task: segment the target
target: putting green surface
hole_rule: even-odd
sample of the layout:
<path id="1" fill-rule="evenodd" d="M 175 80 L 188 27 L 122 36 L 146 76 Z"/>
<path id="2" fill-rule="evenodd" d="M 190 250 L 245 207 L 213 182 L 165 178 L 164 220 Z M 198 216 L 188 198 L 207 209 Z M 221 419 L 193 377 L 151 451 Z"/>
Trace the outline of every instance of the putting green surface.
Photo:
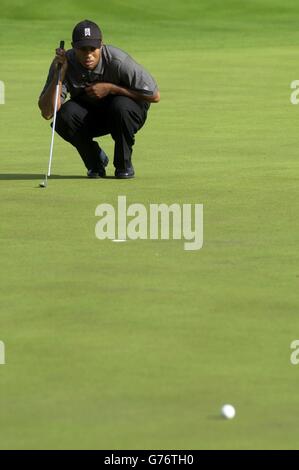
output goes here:
<path id="1" fill-rule="evenodd" d="M 176 0 L 172 2 L 120 1 L 87 2 L 53 1 L 48 3 L 2 0 L 0 26 L 1 81 L 5 82 L 5 104 L 0 106 L 1 307 L 0 336 L 6 347 L 6 365 L 0 365 L 0 449 L 22 448 L 173 449 L 298 449 L 299 411 L 298 385 L 299 366 L 290 365 L 290 342 L 299 337 L 298 302 L 298 171 L 298 107 L 290 104 L 290 83 L 299 78 L 298 55 L 299 36 L 298 25 L 299 5 L 294 1 L 263 0 L 257 1 Z M 161 90 L 161 103 L 151 106 L 148 121 L 136 138 L 134 161 L 137 178 L 129 181 L 87 180 L 80 160 L 72 147 L 57 137 L 54 148 L 53 175 L 46 190 L 37 188 L 47 167 L 51 134 L 49 124 L 40 117 L 36 102 L 56 46 L 62 38 L 69 48 L 72 25 L 87 17 L 101 24 L 106 42 L 126 50 L 155 75 Z M 95 238 L 95 208 L 102 203 L 117 204 L 117 195 L 126 195 L 128 203 L 202 203 L 204 207 L 204 247 L 198 251 L 184 252 L 182 240 L 131 240 L 119 244 Z M 219 419 L 219 409 L 225 402 L 235 405 L 238 414 L 232 422 Z M 102 146 L 112 159 L 113 144 L 109 136 L 102 138 Z M 107 173 L 113 175 L 112 162 Z"/>

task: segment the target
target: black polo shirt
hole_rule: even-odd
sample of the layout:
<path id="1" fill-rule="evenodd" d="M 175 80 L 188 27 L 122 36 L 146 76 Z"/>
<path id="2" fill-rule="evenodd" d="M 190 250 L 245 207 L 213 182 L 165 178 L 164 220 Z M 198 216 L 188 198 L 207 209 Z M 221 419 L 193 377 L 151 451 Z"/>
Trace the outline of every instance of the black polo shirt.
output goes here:
<path id="1" fill-rule="evenodd" d="M 78 99 L 83 102 L 94 103 L 94 99 L 88 97 L 84 90 L 88 83 L 99 82 L 106 82 L 115 84 L 148 96 L 153 96 L 158 89 L 156 82 L 152 76 L 128 54 L 120 49 L 110 45 L 102 45 L 101 59 L 95 69 L 91 71 L 85 68 L 77 61 L 74 49 L 71 49 L 66 52 L 68 62 L 68 66 L 65 78 L 62 87 L 61 99 L 63 104 L 69 92 L 71 99 Z M 53 79 L 54 71 L 53 63 L 50 68 L 47 80 L 41 94 L 43 94 Z"/>

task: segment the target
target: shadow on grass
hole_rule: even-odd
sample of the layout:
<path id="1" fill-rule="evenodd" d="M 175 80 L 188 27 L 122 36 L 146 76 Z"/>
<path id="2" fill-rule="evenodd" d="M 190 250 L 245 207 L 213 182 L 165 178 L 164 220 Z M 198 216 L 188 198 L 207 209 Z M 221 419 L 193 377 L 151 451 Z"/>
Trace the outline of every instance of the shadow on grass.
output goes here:
<path id="1" fill-rule="evenodd" d="M 208 420 L 217 421 L 223 421 L 223 422 L 227 421 L 223 416 L 219 415 L 209 415 L 208 418 Z"/>
<path id="2" fill-rule="evenodd" d="M 44 178 L 46 176 L 43 174 L 0 174 L 0 180 L 39 180 Z M 84 176 L 78 175 L 51 175 L 50 178 L 53 179 L 78 179 L 85 178 Z"/>
<path id="3" fill-rule="evenodd" d="M 0 180 L 41 180 L 45 178 L 45 174 L 0 174 Z M 55 179 L 87 179 L 87 177 L 83 175 L 52 175 L 48 178 L 52 180 Z M 106 179 L 115 179 L 115 177 L 113 176 L 106 176 L 105 180 Z"/>

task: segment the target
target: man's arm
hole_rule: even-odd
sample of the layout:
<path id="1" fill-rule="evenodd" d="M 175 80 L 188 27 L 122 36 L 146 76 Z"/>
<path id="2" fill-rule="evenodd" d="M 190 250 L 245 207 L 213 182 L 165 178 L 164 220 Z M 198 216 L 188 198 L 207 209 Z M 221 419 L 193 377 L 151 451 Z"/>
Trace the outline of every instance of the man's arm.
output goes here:
<path id="1" fill-rule="evenodd" d="M 87 95 L 92 98 L 99 99 L 103 98 L 109 94 L 126 96 L 133 99 L 137 101 L 146 101 L 150 103 L 158 103 L 160 100 L 160 92 L 157 90 L 155 94 L 151 95 L 147 95 L 133 91 L 127 88 L 123 87 L 110 83 L 95 83 L 85 88 Z"/>
<path id="2" fill-rule="evenodd" d="M 55 104 L 56 86 L 57 85 L 58 73 L 56 72 L 53 76 L 53 78 L 50 84 L 44 93 L 39 97 L 38 105 L 41 111 L 42 116 L 47 120 L 49 120 L 53 117 Z M 61 106 L 61 97 L 60 97 L 62 90 L 62 82 L 60 79 L 59 84 L 59 91 L 58 95 L 57 112 Z"/>
<path id="3" fill-rule="evenodd" d="M 54 113 L 55 102 L 56 88 L 58 77 L 58 65 L 61 64 L 61 72 L 59 84 L 59 92 L 58 97 L 57 112 L 61 106 L 61 97 L 63 80 L 64 80 L 67 68 L 67 61 L 64 49 L 56 49 L 56 56 L 54 60 L 52 65 L 54 71 L 52 79 L 46 89 L 40 97 L 38 103 L 40 109 L 43 117 L 48 120 L 52 118 Z"/>
<path id="4" fill-rule="evenodd" d="M 121 95 L 126 96 L 133 99 L 138 100 L 146 101 L 152 103 L 158 103 L 160 100 L 160 93 L 158 89 L 154 95 L 147 95 L 136 92 L 123 87 L 118 86 L 113 84 L 109 84 L 111 85 L 111 89 L 110 93 L 113 94 Z"/>

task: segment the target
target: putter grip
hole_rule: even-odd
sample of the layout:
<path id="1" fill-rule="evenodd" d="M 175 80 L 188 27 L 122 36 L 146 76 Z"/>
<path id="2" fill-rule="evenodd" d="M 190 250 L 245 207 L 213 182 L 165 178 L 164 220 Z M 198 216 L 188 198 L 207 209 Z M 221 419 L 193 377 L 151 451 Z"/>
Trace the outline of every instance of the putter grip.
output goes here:
<path id="1" fill-rule="evenodd" d="M 61 39 L 59 47 L 60 49 L 64 49 L 64 44 L 66 43 L 62 40 Z M 58 66 L 58 70 L 59 72 L 61 68 L 61 64 L 59 64 Z"/>

